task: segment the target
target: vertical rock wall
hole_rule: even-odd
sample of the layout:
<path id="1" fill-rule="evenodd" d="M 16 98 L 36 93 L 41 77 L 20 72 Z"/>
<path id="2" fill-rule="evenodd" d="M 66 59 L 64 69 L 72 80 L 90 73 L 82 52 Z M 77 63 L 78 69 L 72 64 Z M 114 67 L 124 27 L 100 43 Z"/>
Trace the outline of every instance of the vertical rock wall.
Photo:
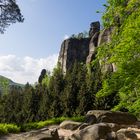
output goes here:
<path id="1" fill-rule="evenodd" d="M 88 48 L 90 39 L 88 38 L 77 39 L 75 38 L 69 38 L 71 39 L 64 40 L 61 46 L 61 50 L 59 54 L 59 57 L 58 62 L 59 62 L 61 67 L 62 67 L 63 72 L 66 73 L 66 71 L 72 67 L 75 62 L 80 62 L 85 63 L 88 53 L 89 55 L 89 50 Z"/>
<path id="2" fill-rule="evenodd" d="M 74 38 L 70 38 L 66 40 L 64 40 L 61 46 L 61 51 L 60 49 L 59 57 L 58 61 L 64 73 L 73 66 L 74 62 L 87 63 L 87 64 L 89 63 L 96 58 L 96 53 L 97 47 L 98 47 L 104 43 L 109 43 L 111 39 L 111 34 L 112 30 L 111 28 L 100 31 L 100 24 L 97 20 L 97 22 L 93 22 L 90 24 L 89 37 L 87 38 L 80 38 L 82 39 Z M 113 64 L 105 64 L 101 66 L 103 72 L 104 70 L 104 72 L 108 71 L 112 72 L 116 70 L 115 65 Z"/>

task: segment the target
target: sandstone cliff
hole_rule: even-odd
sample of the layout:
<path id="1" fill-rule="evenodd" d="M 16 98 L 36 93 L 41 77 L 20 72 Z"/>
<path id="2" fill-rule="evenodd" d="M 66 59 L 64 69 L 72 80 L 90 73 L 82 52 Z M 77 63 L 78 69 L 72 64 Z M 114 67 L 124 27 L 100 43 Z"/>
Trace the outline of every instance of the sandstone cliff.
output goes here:
<path id="1" fill-rule="evenodd" d="M 58 62 L 60 65 L 64 73 L 73 66 L 74 62 L 80 62 L 88 64 L 89 63 L 96 58 L 96 51 L 97 47 L 98 47 L 104 43 L 106 43 L 110 42 L 111 38 L 111 33 L 112 29 L 105 29 L 101 31 L 100 30 L 100 24 L 98 21 L 90 24 L 89 37 L 87 38 L 70 38 L 66 40 L 64 40 L 61 46 L 61 50 L 60 50 Z M 116 69 L 114 65 L 110 64 L 106 64 L 101 66 L 103 72 L 104 71 L 115 71 Z"/>

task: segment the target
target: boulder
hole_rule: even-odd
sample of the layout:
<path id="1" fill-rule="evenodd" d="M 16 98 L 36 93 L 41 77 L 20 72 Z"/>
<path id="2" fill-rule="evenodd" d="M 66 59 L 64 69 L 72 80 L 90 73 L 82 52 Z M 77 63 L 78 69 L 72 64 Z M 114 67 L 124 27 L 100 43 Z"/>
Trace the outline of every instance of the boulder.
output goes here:
<path id="1" fill-rule="evenodd" d="M 60 140 L 59 137 L 57 129 L 51 129 L 53 130 L 49 130 L 45 133 L 42 133 L 38 135 L 37 134 L 37 139 L 40 140 Z"/>
<path id="2" fill-rule="evenodd" d="M 90 125 L 87 123 L 82 123 L 78 128 L 77 130 L 81 130 Z"/>
<path id="3" fill-rule="evenodd" d="M 64 121 L 60 124 L 59 128 L 70 130 L 75 130 L 83 123 L 72 121 Z"/>
<path id="4" fill-rule="evenodd" d="M 137 118 L 133 115 L 125 112 L 116 111 L 118 112 L 99 110 L 92 110 L 88 112 L 87 115 L 90 114 L 92 114 L 96 116 L 97 120 L 97 122 L 101 123 L 99 122 L 114 123 L 119 124 L 130 125 L 135 124 L 137 122 Z"/>
<path id="5" fill-rule="evenodd" d="M 120 140 L 128 140 L 126 139 L 133 140 L 138 140 L 137 136 L 135 132 L 127 129 L 119 129 L 121 130 L 117 131 L 117 139 Z"/>
<path id="6" fill-rule="evenodd" d="M 103 123 L 100 123 L 98 124 L 91 125 L 75 133 L 70 137 L 69 136 L 69 140 L 93 140 L 108 139 L 112 140 L 115 138 L 113 138 L 114 136 L 109 133 L 112 133 L 111 129 L 107 124 Z"/>
<path id="7" fill-rule="evenodd" d="M 106 123 L 111 129 L 113 132 L 117 132 L 122 126 L 114 123 Z"/>
<path id="8" fill-rule="evenodd" d="M 85 123 L 87 123 L 91 125 L 92 124 L 96 123 L 97 121 L 97 119 L 95 115 L 91 114 L 92 115 L 88 114 L 87 114 L 85 118 Z"/>
<path id="9" fill-rule="evenodd" d="M 88 116 L 89 115 L 93 115 L 97 118 L 101 115 L 105 114 L 106 113 L 111 111 L 101 110 L 91 110 L 89 111 L 88 111 L 86 115 Z"/>

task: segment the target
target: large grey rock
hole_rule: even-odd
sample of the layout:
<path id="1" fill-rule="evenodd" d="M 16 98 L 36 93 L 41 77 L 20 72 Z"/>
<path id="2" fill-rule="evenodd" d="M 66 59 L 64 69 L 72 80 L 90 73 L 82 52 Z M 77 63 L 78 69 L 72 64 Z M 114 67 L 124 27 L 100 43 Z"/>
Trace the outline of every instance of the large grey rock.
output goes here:
<path id="1" fill-rule="evenodd" d="M 89 43 L 90 39 L 88 38 L 77 39 L 75 38 L 70 38 L 66 40 L 65 39 L 61 46 L 61 49 L 59 55 L 58 62 L 60 65 L 64 73 L 73 66 L 75 62 L 77 62 L 81 63 L 81 62 L 85 63 L 86 61 L 86 59 L 89 53 Z"/>
<path id="2" fill-rule="evenodd" d="M 70 130 L 75 130 L 83 123 L 72 121 L 64 121 L 60 124 L 59 128 Z"/>
<path id="3" fill-rule="evenodd" d="M 111 111 L 101 110 L 91 110 L 89 111 L 88 111 L 86 115 L 93 115 L 97 118 L 101 115 L 105 114 L 106 113 Z"/>
<path id="4" fill-rule="evenodd" d="M 97 118 L 97 122 L 102 122 L 113 123 L 120 124 L 131 125 L 136 123 L 137 122 L 137 118 L 133 115 L 125 112 L 116 111 L 118 112 L 107 111 L 97 110 L 92 110 L 87 113 L 88 114 L 92 114 L 96 116 Z"/>
<path id="5" fill-rule="evenodd" d="M 78 128 L 77 130 L 81 130 L 87 127 L 88 126 L 90 125 L 87 123 L 82 123 Z"/>
<path id="6" fill-rule="evenodd" d="M 120 140 L 128 140 L 126 139 L 133 140 L 138 140 L 137 136 L 135 132 L 127 129 L 119 129 L 121 130 L 117 131 L 117 139 Z"/>
<path id="7" fill-rule="evenodd" d="M 103 123 L 101 123 L 97 124 L 91 125 L 83 129 L 78 132 L 77 132 L 70 137 L 69 139 L 72 140 L 93 140 L 108 139 L 112 140 L 114 139 L 110 133 L 112 133 L 111 129 L 107 124 Z"/>
<path id="8" fill-rule="evenodd" d="M 97 119 L 95 115 L 91 114 L 92 115 L 88 114 L 87 114 L 85 118 L 85 123 L 88 123 L 89 125 L 93 124 L 97 122 Z"/>
<path id="9" fill-rule="evenodd" d="M 45 133 L 40 133 L 40 134 L 36 136 L 38 140 L 60 140 L 59 137 L 57 129 L 52 129 L 54 130 L 49 130 Z"/>

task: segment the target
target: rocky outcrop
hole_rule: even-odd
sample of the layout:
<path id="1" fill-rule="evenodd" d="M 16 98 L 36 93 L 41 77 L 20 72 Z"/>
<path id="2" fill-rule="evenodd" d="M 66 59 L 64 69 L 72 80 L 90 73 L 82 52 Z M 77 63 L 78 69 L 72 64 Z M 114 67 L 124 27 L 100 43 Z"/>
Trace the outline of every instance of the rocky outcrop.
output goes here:
<path id="1" fill-rule="evenodd" d="M 61 49 L 59 55 L 58 61 L 64 73 L 73 66 L 75 62 L 80 62 L 81 64 L 81 62 L 85 63 L 88 53 L 89 55 L 89 50 L 88 48 L 90 39 L 88 38 L 83 38 L 79 39 L 75 38 L 70 38 L 66 40 L 65 39 L 61 46 Z"/>
<path id="2" fill-rule="evenodd" d="M 105 139 L 109 139 L 109 135 L 110 137 L 109 133 L 111 133 L 111 129 L 107 124 L 103 123 L 98 123 L 100 124 L 91 125 L 83 129 L 78 132 L 75 133 L 68 139 L 73 140 L 92 140 Z"/>
<path id="3" fill-rule="evenodd" d="M 86 117 L 88 117 L 93 116 L 90 118 L 94 120 L 94 123 L 93 124 L 85 123 L 81 124 L 81 126 L 67 137 L 64 138 L 64 140 L 98 140 L 102 139 L 107 140 L 136 140 L 140 138 L 139 134 L 140 130 L 138 125 L 136 117 L 128 113 L 120 112 L 116 112 L 100 110 L 92 110 L 87 113 Z M 103 121 L 99 121 L 103 115 L 107 117 L 107 120 Z M 97 120 L 96 123 L 95 120 L 96 120 Z M 95 118 L 96 116 L 96 119 Z"/>
<path id="4" fill-rule="evenodd" d="M 96 48 L 98 43 L 98 39 L 100 28 L 100 23 L 98 22 L 92 22 L 91 25 L 89 33 L 89 37 L 87 38 L 70 38 L 66 40 L 64 40 L 61 46 L 61 49 L 59 55 L 58 62 L 60 65 L 64 73 L 66 73 L 66 71 L 72 67 L 75 62 L 84 63 L 88 63 L 92 61 L 94 59 L 95 55 L 95 46 Z"/>
<path id="5" fill-rule="evenodd" d="M 96 58 L 97 48 L 98 47 L 105 43 L 109 43 L 111 40 L 111 35 L 113 28 L 105 29 L 101 31 L 100 30 L 100 23 L 98 22 L 92 22 L 90 26 L 89 35 L 89 37 L 87 38 L 70 38 L 66 40 L 63 41 L 59 55 L 58 63 L 59 63 L 64 73 L 73 66 L 75 62 L 84 63 L 88 64 L 93 60 Z M 107 64 L 106 61 L 107 58 L 102 59 L 104 60 L 100 60 L 101 72 L 105 73 L 109 71 L 109 72 L 113 72 L 116 71 L 116 67 L 115 64 Z M 102 63 L 103 62 L 105 63 Z"/>

